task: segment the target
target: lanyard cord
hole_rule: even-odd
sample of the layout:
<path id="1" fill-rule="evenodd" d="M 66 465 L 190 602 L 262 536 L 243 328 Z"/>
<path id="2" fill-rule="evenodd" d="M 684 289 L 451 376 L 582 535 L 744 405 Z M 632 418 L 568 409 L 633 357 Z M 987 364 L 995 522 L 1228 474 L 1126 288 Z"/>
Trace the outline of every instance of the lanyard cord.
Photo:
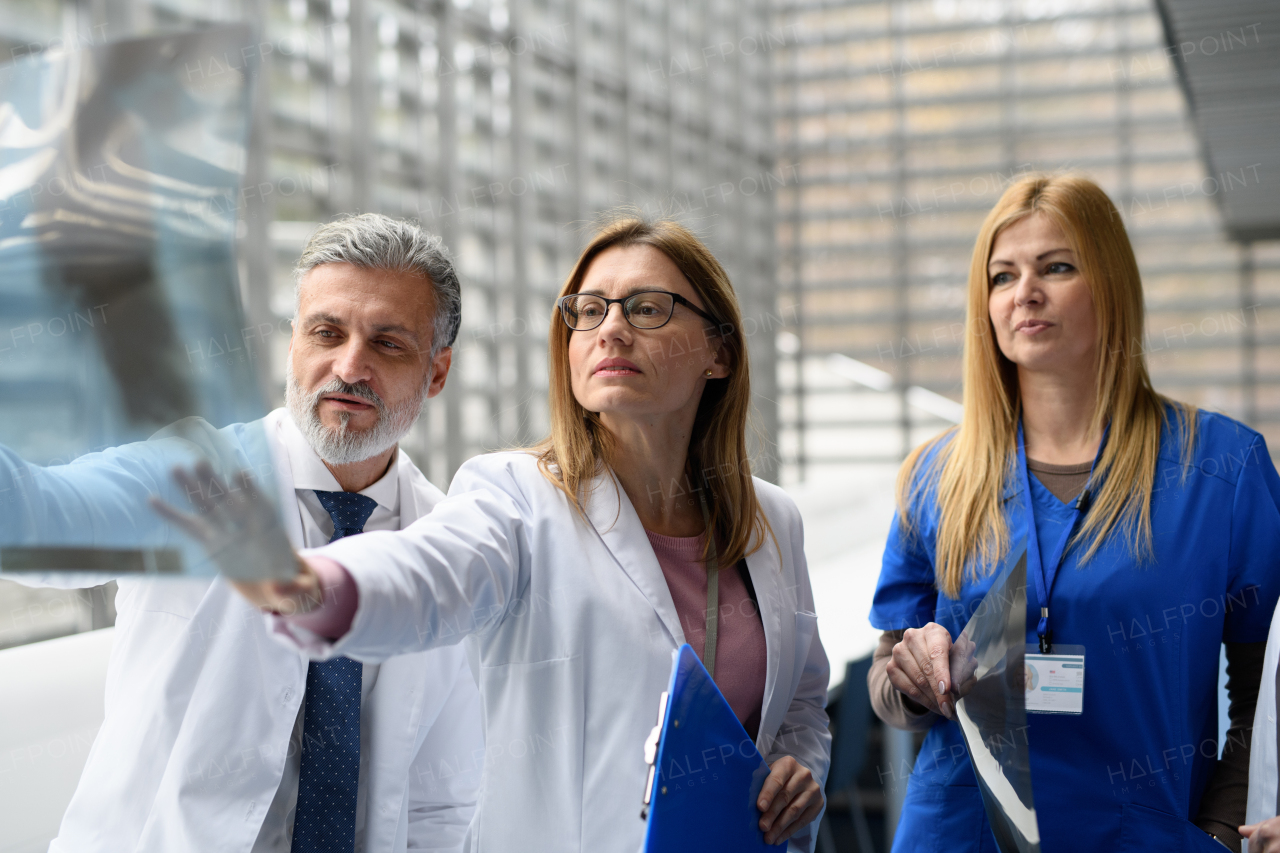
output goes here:
<path id="1" fill-rule="evenodd" d="M 713 680 L 715 675 L 716 649 L 718 634 L 718 577 L 719 571 L 718 554 L 714 531 L 711 527 L 711 520 L 705 496 L 707 486 L 704 480 L 704 487 L 699 493 L 700 503 L 710 547 L 710 553 L 707 565 L 707 595 L 706 628 L 703 657 L 703 665 Z"/>
<path id="2" fill-rule="evenodd" d="M 1071 521 L 1064 529 L 1049 559 L 1047 568 L 1040 558 L 1039 548 L 1022 425 L 1019 420 L 1017 436 L 1018 470 L 1028 524 L 1027 543 L 1028 572 L 1032 577 L 1041 606 L 1037 629 L 1040 652 L 1046 655 L 1052 653 L 1052 633 L 1049 620 L 1049 598 L 1068 543 L 1082 515 L 1088 511 L 1091 501 L 1090 489 L 1094 484 L 1094 471 L 1105 446 L 1109 432 L 1109 424 L 1105 428 L 1087 481 L 1079 496 L 1071 504 L 1072 511 Z M 1033 562 L 1035 571 L 1030 571 Z"/>

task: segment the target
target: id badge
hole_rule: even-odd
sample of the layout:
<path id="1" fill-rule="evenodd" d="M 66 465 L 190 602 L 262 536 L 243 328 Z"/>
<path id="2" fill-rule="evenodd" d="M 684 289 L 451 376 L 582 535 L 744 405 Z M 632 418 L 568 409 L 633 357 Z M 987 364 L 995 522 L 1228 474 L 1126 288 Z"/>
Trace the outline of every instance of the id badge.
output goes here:
<path id="1" fill-rule="evenodd" d="M 1082 714 L 1085 665 L 1085 648 L 1078 645 L 1054 644 L 1052 654 L 1040 654 L 1038 646 L 1029 644 L 1025 656 L 1025 691 L 1027 713 Z"/>

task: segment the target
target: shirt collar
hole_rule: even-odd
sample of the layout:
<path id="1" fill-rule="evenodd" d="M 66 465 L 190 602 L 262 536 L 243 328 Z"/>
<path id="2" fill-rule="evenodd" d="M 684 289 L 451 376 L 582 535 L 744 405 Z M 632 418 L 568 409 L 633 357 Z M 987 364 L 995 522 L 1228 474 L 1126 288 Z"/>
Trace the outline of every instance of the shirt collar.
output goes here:
<path id="1" fill-rule="evenodd" d="M 281 434 L 282 442 L 289 459 L 295 490 L 343 491 L 342 487 L 312 447 L 290 414 L 283 420 Z M 393 512 L 398 510 L 400 501 L 398 472 L 400 451 L 397 447 L 396 453 L 387 471 L 380 479 L 359 493 L 375 500 L 382 507 Z"/>

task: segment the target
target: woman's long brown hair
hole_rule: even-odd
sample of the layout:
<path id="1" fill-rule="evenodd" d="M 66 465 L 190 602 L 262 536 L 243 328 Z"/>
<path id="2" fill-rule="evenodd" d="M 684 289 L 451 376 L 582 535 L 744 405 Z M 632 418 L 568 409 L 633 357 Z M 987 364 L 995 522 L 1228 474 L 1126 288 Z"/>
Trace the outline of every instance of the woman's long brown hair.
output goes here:
<path id="1" fill-rule="evenodd" d="M 670 220 L 648 221 L 628 214 L 607 222 L 585 248 L 561 290 L 561 296 L 578 292 L 592 262 L 607 249 L 640 245 L 654 247 L 671 259 L 697 293 L 707 313 L 719 320 L 719 328 L 707 331 L 706 345 L 719 344 L 726 355 L 730 376 L 707 381 L 694 421 L 684 484 L 677 487 L 696 490 L 705 482 L 720 566 L 730 566 L 762 546 L 764 534 L 773 534 L 757 500 L 746 445 L 746 429 L 750 405 L 749 364 L 739 305 L 725 270 L 697 236 L 683 226 Z M 586 411 L 573 394 L 568 349 L 572 332 L 557 313 L 552 315 L 549 333 L 549 383 L 550 435 L 534 448 L 543 474 L 565 493 L 580 513 L 588 496 L 583 491 L 609 464 L 614 449 L 612 438 L 596 413 Z"/>

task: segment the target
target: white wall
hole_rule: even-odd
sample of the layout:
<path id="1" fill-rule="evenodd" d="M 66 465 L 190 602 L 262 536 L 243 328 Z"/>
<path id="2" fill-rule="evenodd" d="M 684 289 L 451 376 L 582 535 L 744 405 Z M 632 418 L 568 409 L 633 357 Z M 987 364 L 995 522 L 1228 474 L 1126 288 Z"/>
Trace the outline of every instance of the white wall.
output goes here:
<path id="1" fill-rule="evenodd" d="M 46 850 L 50 840 L 56 835 L 61 818 L 75 788 L 103 718 L 105 675 L 115 629 L 103 629 L 0 651 L 0 853 L 35 853 Z"/>

